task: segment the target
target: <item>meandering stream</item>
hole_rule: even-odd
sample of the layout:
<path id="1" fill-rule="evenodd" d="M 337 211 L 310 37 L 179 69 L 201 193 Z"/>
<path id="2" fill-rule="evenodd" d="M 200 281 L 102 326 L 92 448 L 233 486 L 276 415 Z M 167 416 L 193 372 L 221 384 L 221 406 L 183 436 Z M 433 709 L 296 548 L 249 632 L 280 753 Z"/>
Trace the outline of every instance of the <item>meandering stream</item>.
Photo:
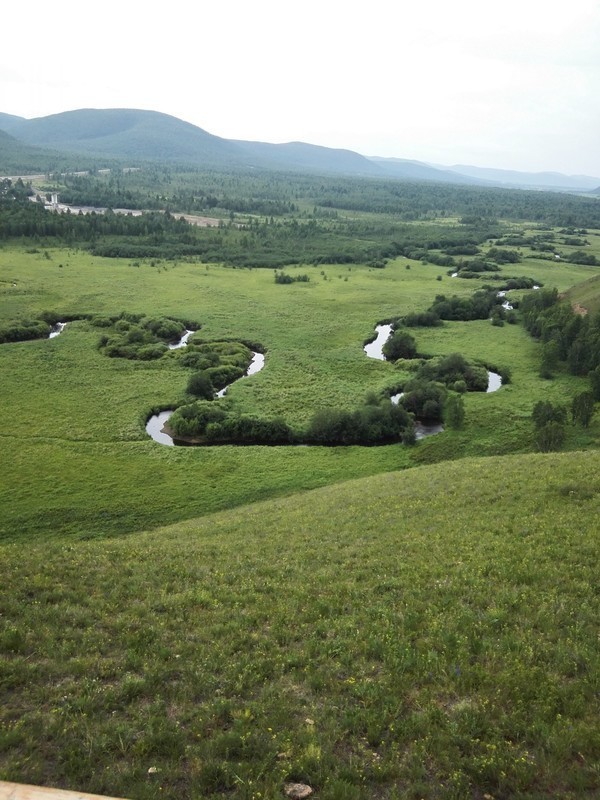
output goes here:
<path id="1" fill-rule="evenodd" d="M 146 423 L 146 431 L 151 438 L 158 443 L 169 446 L 174 446 L 176 442 L 164 429 L 170 417 L 174 413 L 174 409 L 170 409 L 151 416 Z M 366 344 L 363 349 L 368 357 L 378 360 L 385 360 L 382 348 L 394 329 L 391 324 L 382 324 L 375 327 L 377 335 L 373 341 Z M 428 424 L 416 419 L 415 428 L 417 440 L 442 432 L 444 428 L 443 424 L 439 423 Z M 264 368 L 265 360 L 264 354 L 253 351 L 253 358 L 245 374 L 239 380 L 257 373 Z M 488 370 L 488 383 L 487 392 L 493 392 L 500 388 L 502 382 L 500 375 Z M 187 329 L 181 339 L 176 343 L 169 345 L 170 350 L 186 346 L 193 331 Z M 216 393 L 216 398 L 224 398 L 234 381 Z M 404 392 L 400 392 L 390 397 L 391 403 L 398 404 Z M 62 328 L 53 334 L 61 333 Z M 59 323 L 63 328 L 65 323 Z"/>
<path id="2" fill-rule="evenodd" d="M 145 429 L 149 436 L 155 441 L 161 444 L 169 446 L 175 446 L 175 440 L 163 430 L 172 414 L 174 413 L 174 409 L 170 409 L 151 416 L 147 422 Z M 264 354 L 252 350 L 252 360 L 244 375 L 239 380 L 259 372 L 264 366 L 265 362 L 265 358 Z M 186 330 L 180 341 L 169 346 L 170 349 L 177 349 L 186 345 L 193 331 Z M 223 398 L 232 384 L 238 381 L 234 381 L 216 393 L 216 398 Z"/>
<path id="3" fill-rule="evenodd" d="M 50 339 L 54 338 L 61 334 L 65 327 L 67 323 L 65 322 L 57 322 L 52 328 L 48 336 L 49 340 Z"/>

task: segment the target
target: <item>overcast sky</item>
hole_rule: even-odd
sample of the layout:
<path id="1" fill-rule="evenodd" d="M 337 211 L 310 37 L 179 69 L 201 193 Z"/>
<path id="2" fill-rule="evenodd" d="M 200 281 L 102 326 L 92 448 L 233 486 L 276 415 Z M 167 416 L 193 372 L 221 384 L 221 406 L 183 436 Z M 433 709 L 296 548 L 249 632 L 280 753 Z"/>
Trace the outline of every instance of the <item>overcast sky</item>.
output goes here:
<path id="1" fill-rule="evenodd" d="M 137 0 L 103 0 L 97 4 L 75 0 L 30 0 L 3 8 L 3 34 L 0 49 L 0 111 L 30 118 L 78 108 L 145 108 L 172 114 L 222 137 L 277 142 L 299 140 L 373 155 L 406 158 L 451 165 L 458 163 L 533 171 L 549 170 L 600 176 L 600 0 L 504 0 L 494 3 L 483 0 L 373 0 L 352 4 L 351 0 L 228 0 L 185 0 L 157 5 Z"/>

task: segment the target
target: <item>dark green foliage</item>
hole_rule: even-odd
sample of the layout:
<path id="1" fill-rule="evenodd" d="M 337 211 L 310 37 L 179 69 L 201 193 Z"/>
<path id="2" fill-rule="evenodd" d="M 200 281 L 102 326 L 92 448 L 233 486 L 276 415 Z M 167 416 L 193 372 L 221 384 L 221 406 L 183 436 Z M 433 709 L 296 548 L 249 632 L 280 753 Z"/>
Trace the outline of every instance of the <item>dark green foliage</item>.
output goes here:
<path id="1" fill-rule="evenodd" d="M 276 272 L 274 277 L 275 283 L 282 284 L 290 284 L 296 282 L 309 282 L 310 280 L 309 276 L 306 274 L 297 275 L 293 276 L 282 272 Z"/>
<path id="2" fill-rule="evenodd" d="M 411 381 L 406 385 L 404 395 L 401 402 L 404 407 L 417 418 L 426 421 L 441 421 L 443 417 L 443 410 L 446 394 L 445 388 L 438 384 L 417 379 Z"/>
<path id="3" fill-rule="evenodd" d="M 187 392 L 195 396 L 196 397 L 208 400 L 212 399 L 214 395 L 214 389 L 211 377 L 207 371 L 200 371 L 192 374 L 188 381 L 187 388 Z"/>
<path id="4" fill-rule="evenodd" d="M 185 331 L 185 327 L 182 322 L 169 318 L 160 317 L 156 318 L 143 318 L 140 322 L 141 326 L 159 338 L 167 342 L 174 342 L 180 339 Z"/>
<path id="5" fill-rule="evenodd" d="M 442 322 L 437 314 L 431 311 L 426 311 L 424 312 L 413 312 L 408 314 L 400 320 L 402 324 L 407 327 L 437 327 L 442 325 Z"/>
<path id="6" fill-rule="evenodd" d="M 553 340 L 542 343 L 542 354 L 540 368 L 540 377 L 544 379 L 551 379 L 553 376 L 559 362 L 559 352 L 557 342 Z"/>
<path id="7" fill-rule="evenodd" d="M 575 424 L 579 423 L 583 428 L 588 428 L 595 410 L 595 403 L 594 396 L 591 391 L 586 391 L 578 394 L 573 398 L 571 408 L 572 419 Z"/>
<path id="8" fill-rule="evenodd" d="M 553 404 L 548 401 L 538 401 L 535 405 L 532 412 L 532 420 L 537 430 L 551 422 L 555 422 L 561 425 L 565 424 L 567 420 L 567 412 L 564 406 L 557 404 Z"/>
<path id="9" fill-rule="evenodd" d="M 583 265 L 597 266 L 599 262 L 597 258 L 593 254 L 589 253 L 580 250 L 578 251 L 574 251 L 564 259 L 572 263 Z"/>
<path id="10" fill-rule="evenodd" d="M 535 286 L 540 286 L 544 285 L 540 281 L 524 276 L 519 277 L 512 277 L 506 280 L 499 288 L 500 289 L 506 291 L 514 289 L 531 289 Z"/>
<path id="11" fill-rule="evenodd" d="M 206 428 L 205 436 L 208 443 L 232 443 L 244 445 L 284 445 L 294 443 L 295 439 L 294 431 L 280 418 L 272 419 L 260 419 L 247 416 L 239 416 L 231 415 L 225 417 L 222 421 L 209 423 Z"/>
<path id="12" fill-rule="evenodd" d="M 520 257 L 519 253 L 513 250 L 507 250 L 493 246 L 486 254 L 487 258 L 499 264 L 513 263 L 517 263 L 520 261 Z"/>
<path id="13" fill-rule="evenodd" d="M 22 320 L 4 323 L 0 327 L 0 343 L 14 342 L 49 337 L 52 325 L 41 319 L 22 319 Z"/>
<path id="14" fill-rule="evenodd" d="M 180 406 L 171 416 L 168 424 L 170 428 L 176 436 L 197 437 L 202 437 L 208 424 L 216 422 L 220 422 L 225 419 L 226 415 L 225 411 L 217 403 L 202 401 Z"/>
<path id="15" fill-rule="evenodd" d="M 448 387 L 453 387 L 458 382 L 464 382 L 467 390 L 472 391 L 486 391 L 488 383 L 487 369 L 481 364 L 467 361 L 461 353 L 454 353 L 447 356 L 425 361 L 420 365 L 416 373 L 416 379 L 421 382 L 434 382 L 441 383 Z"/>
<path id="16" fill-rule="evenodd" d="M 412 359 L 416 357 L 417 351 L 415 339 L 411 335 L 405 331 L 399 330 L 395 330 L 382 347 L 382 351 L 386 359 L 392 361 L 400 359 Z"/>
<path id="17" fill-rule="evenodd" d="M 455 245 L 444 248 L 444 252 L 449 255 L 477 255 L 480 251 L 479 247 L 475 244 L 464 243 L 466 244 Z"/>
<path id="18" fill-rule="evenodd" d="M 281 419 L 259 419 L 227 412 L 218 402 L 199 401 L 181 406 L 175 411 L 169 420 L 169 427 L 176 437 L 187 437 L 205 444 L 215 444 L 230 443 L 244 445 L 282 445 L 294 443 L 296 438 L 291 428 Z"/>
<path id="19" fill-rule="evenodd" d="M 559 300 L 556 290 L 535 292 L 523 298 L 521 309 L 525 326 L 532 336 L 540 338 L 546 343 L 543 350 L 542 375 L 547 376 L 552 372 L 544 362 L 550 353 L 553 361 L 566 361 L 569 370 L 572 374 L 582 376 L 592 373 L 600 366 L 600 314 L 594 317 L 577 315 L 568 303 Z"/>
<path id="20" fill-rule="evenodd" d="M 536 432 L 536 444 L 540 452 L 548 452 L 560 450 L 564 442 L 565 436 L 565 429 L 564 425 L 558 422 L 552 421 L 538 428 Z"/>
<path id="21" fill-rule="evenodd" d="M 412 419 L 402 405 L 395 405 L 384 399 L 379 405 L 370 401 L 352 413 L 336 409 L 324 409 L 316 413 L 309 424 L 306 434 L 306 440 L 312 444 L 333 445 L 372 445 L 401 440 L 404 435 L 409 443 L 414 437 L 414 427 Z"/>
<path id="22" fill-rule="evenodd" d="M 104 334 L 99 341 L 99 347 L 107 356 L 112 357 L 143 360 L 157 360 L 169 352 L 166 342 L 174 342 L 181 338 L 186 329 L 184 321 L 166 317 L 145 317 L 140 315 L 123 312 L 119 315 L 110 317 L 102 316 L 97 316 L 90 319 L 93 326 L 113 330 Z"/>
<path id="23" fill-rule="evenodd" d="M 600 365 L 595 368 L 596 369 L 590 371 L 589 375 L 591 387 L 592 394 L 595 401 L 600 401 Z"/>
<path id="24" fill-rule="evenodd" d="M 502 302 L 496 289 L 482 289 L 477 291 L 470 297 L 459 297 L 455 295 L 449 298 L 444 295 L 437 295 L 434 302 L 429 311 L 442 320 L 452 320 L 465 321 L 477 319 L 487 319 L 495 306 L 501 307 Z"/>
<path id="25" fill-rule="evenodd" d="M 447 399 L 444 410 L 444 422 L 449 428 L 458 429 L 463 426 L 465 416 L 464 403 L 463 398 L 457 394 L 450 394 Z"/>
<path id="26" fill-rule="evenodd" d="M 215 389 L 219 390 L 239 379 L 244 375 L 245 369 L 231 364 L 221 364 L 218 366 L 214 366 L 206 368 L 206 373 Z"/>
<path id="27" fill-rule="evenodd" d="M 465 277 L 465 273 L 499 272 L 500 268 L 497 263 L 488 262 L 482 259 L 473 259 L 469 261 L 462 261 L 459 266 L 458 275 L 460 277 Z"/>
<path id="28" fill-rule="evenodd" d="M 428 252 L 425 259 L 427 262 L 439 266 L 446 267 L 450 267 L 454 266 L 455 262 L 453 257 L 449 255 L 445 255 L 437 253 Z"/>
<path id="29" fill-rule="evenodd" d="M 545 401 L 538 401 L 535 405 L 532 412 L 532 420 L 535 427 L 535 439 L 538 450 L 542 452 L 548 452 L 558 450 L 561 448 L 565 438 L 565 426 L 567 419 L 567 411 L 564 406 Z"/>

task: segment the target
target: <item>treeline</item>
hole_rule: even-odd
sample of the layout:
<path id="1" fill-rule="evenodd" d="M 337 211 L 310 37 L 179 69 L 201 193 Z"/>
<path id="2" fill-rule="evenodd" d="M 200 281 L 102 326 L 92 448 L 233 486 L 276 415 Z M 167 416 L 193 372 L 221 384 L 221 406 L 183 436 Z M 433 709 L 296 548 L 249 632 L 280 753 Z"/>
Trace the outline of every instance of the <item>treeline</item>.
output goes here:
<path id="1" fill-rule="evenodd" d="M 543 377 L 550 378 L 556 369 L 563 362 L 572 375 L 589 376 L 595 400 L 600 400 L 600 313 L 584 316 L 574 312 L 570 304 L 559 299 L 557 289 L 536 292 L 526 296 L 522 300 L 520 306 L 524 326 L 532 336 L 540 340 L 542 344 L 542 354 L 540 372 Z"/>
<path id="2" fill-rule="evenodd" d="M 596 199 L 561 193 L 493 188 L 369 178 L 324 176 L 259 170 L 236 171 L 177 168 L 173 166 L 145 165 L 143 169 L 132 172 L 113 171 L 107 175 L 56 177 L 57 186 L 64 182 L 68 197 L 94 205 L 123 206 L 121 198 L 137 198 L 139 208 L 165 208 L 188 213 L 220 212 L 274 216 L 299 215 L 311 207 L 315 216 L 330 216 L 338 210 L 363 211 L 389 215 L 404 221 L 426 220 L 442 216 L 458 216 L 463 224 L 471 226 L 500 219 L 527 221 L 570 229 L 600 228 L 600 204 Z M 94 197 L 108 196 L 110 191 L 116 202 L 98 203 Z"/>
<path id="3" fill-rule="evenodd" d="M 54 326 L 60 321 L 65 322 L 86 317 L 83 315 L 71 315 L 73 314 L 60 315 L 55 312 L 45 311 L 35 318 L 23 318 L 4 321 L 0 326 L 0 343 L 6 343 L 33 340 L 43 338 L 48 338 Z"/>
<path id="4" fill-rule="evenodd" d="M 389 398 L 370 398 L 356 410 L 324 409 L 316 412 L 304 431 L 295 430 L 281 418 L 268 420 L 233 413 L 207 398 L 180 406 L 169 419 L 168 426 L 175 438 L 193 440 L 198 443 L 207 444 L 281 445 L 290 444 L 307 444 L 327 446 L 341 446 L 358 445 L 369 446 L 397 442 L 412 444 L 415 440 L 414 418 L 403 406 L 391 404 Z"/>
<path id="5" fill-rule="evenodd" d="M 600 227 L 600 204 L 597 200 L 561 193 L 435 184 L 373 181 L 367 178 L 362 181 L 337 179 L 334 183 L 322 184 L 320 191 L 315 191 L 315 202 L 323 207 L 359 211 L 369 211 L 396 215 L 405 220 L 416 220 L 442 216 L 461 216 L 461 223 L 470 225 L 486 220 L 502 219 L 541 222 L 554 226 Z"/>
<path id="6" fill-rule="evenodd" d="M 120 236 L 136 239 L 143 239 L 160 245 L 168 239 L 175 242 L 193 244 L 195 240 L 193 228 L 185 220 L 177 219 L 171 215 L 153 212 L 136 216 L 127 214 L 116 214 L 110 208 L 104 213 L 77 214 L 50 212 L 40 203 L 22 200 L 0 202 L 0 239 L 8 239 L 21 237 L 33 239 L 56 238 L 62 241 L 92 245 L 101 237 Z"/>
<path id="7" fill-rule="evenodd" d="M 403 255 L 410 258 L 419 258 L 430 250 L 445 245 L 458 246 L 466 240 L 482 240 L 491 232 L 488 228 L 448 230 L 445 226 L 432 224 L 419 226 L 391 225 L 388 220 L 304 219 L 252 219 L 244 223 L 224 223 L 218 227 L 202 228 L 193 226 L 167 213 L 151 212 L 136 216 L 115 213 L 110 210 L 103 214 L 62 214 L 49 212 L 41 204 L 22 199 L 11 199 L 0 204 L 0 239 L 27 238 L 36 243 L 53 238 L 70 246 L 82 246 L 99 256 L 129 258 L 169 258 L 195 256 L 206 262 L 224 263 L 240 267 L 262 267 L 279 268 L 292 264 L 363 263 L 375 267 L 384 267 L 387 259 Z"/>

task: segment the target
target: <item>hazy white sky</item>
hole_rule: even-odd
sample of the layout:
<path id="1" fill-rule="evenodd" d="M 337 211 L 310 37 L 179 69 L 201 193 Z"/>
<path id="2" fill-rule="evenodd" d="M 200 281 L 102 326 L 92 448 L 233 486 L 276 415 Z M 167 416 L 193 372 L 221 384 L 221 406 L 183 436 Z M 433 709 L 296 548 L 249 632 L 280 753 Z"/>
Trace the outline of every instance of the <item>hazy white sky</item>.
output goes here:
<path id="1" fill-rule="evenodd" d="M 145 108 L 172 114 L 223 137 L 278 142 L 296 140 L 356 150 L 367 155 L 393 156 L 447 164 L 463 163 L 523 170 L 551 170 L 600 176 L 600 0 L 503 0 L 494 4 L 486 0 L 381 0 L 352 4 L 352 0 L 307 0 L 286 3 L 281 0 L 187 0 L 157 4 L 135 0 L 103 0 L 97 4 L 79 0 L 30 0 L 3 8 L 3 35 L 0 50 L 0 111 L 32 118 L 77 108 Z"/>

